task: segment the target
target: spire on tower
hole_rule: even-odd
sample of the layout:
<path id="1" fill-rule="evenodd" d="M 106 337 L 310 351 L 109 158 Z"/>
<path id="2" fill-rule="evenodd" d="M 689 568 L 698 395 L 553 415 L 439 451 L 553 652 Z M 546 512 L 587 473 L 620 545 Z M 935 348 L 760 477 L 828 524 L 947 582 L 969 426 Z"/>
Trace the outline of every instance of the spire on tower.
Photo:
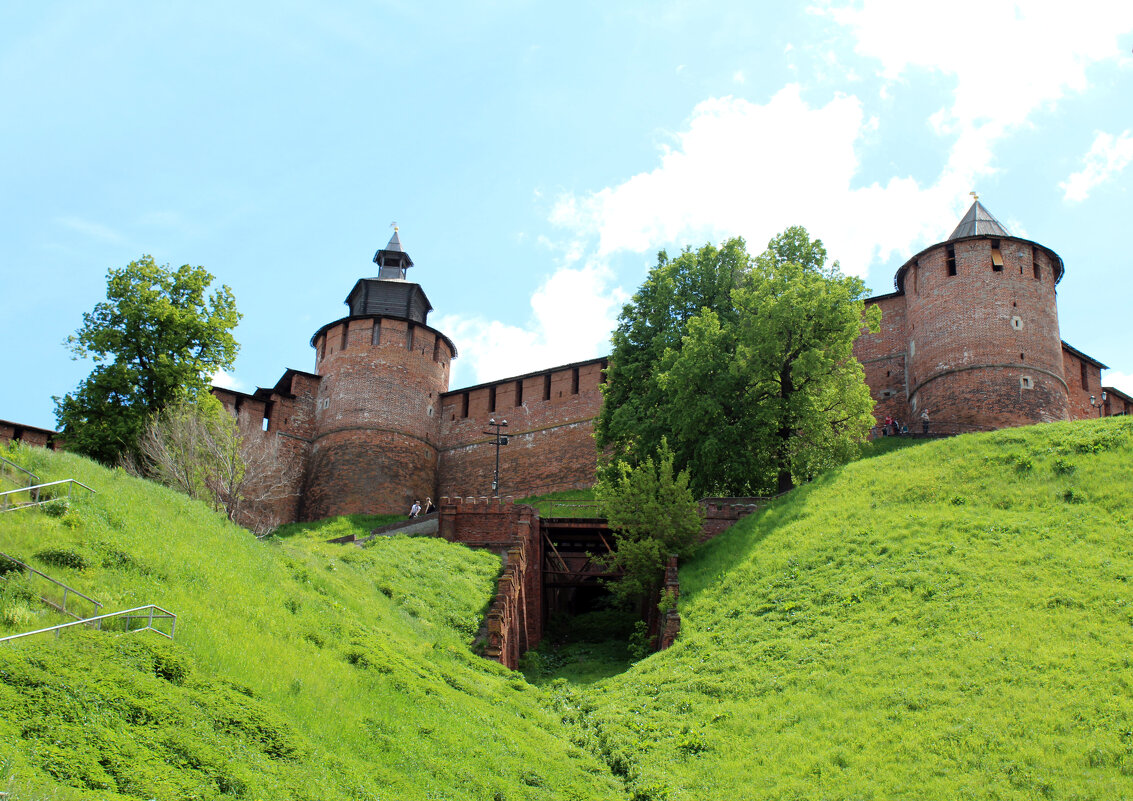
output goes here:
<path id="1" fill-rule="evenodd" d="M 1012 236 L 979 201 L 977 193 L 971 192 L 974 200 L 972 205 L 947 240 L 950 240 L 974 236 L 1000 236 L 1007 237 Z"/>
<path id="2" fill-rule="evenodd" d="M 372 260 L 379 265 L 379 279 L 406 280 L 406 270 L 413 265 L 412 260 L 404 250 L 400 241 L 396 223 L 392 223 L 394 231 L 385 248 L 378 250 Z"/>

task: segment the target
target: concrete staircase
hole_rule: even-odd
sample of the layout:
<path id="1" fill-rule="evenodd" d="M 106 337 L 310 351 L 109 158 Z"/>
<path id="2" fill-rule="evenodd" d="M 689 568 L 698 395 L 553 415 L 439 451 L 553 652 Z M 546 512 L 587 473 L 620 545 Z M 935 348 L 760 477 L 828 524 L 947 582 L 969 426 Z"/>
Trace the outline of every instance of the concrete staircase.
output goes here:
<path id="1" fill-rule="evenodd" d="M 434 512 L 427 515 L 421 515 L 416 518 L 396 522 L 384 525 L 371 530 L 368 536 L 360 538 L 353 534 L 328 540 L 329 543 L 341 544 L 354 543 L 359 546 L 374 539 L 379 536 L 436 536 L 438 532 L 438 524 L 439 512 Z"/>

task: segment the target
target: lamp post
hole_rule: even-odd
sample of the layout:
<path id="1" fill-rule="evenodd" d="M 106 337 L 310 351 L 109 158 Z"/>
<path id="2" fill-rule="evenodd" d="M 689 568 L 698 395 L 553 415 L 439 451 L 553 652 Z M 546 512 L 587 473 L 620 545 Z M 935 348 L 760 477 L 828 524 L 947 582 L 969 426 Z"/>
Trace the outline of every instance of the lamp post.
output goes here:
<path id="1" fill-rule="evenodd" d="M 1102 390 L 1101 397 L 1101 403 L 1096 402 L 1096 399 L 1094 395 L 1090 395 L 1090 405 L 1098 409 L 1098 416 L 1100 419 L 1103 415 L 1103 410 L 1107 397 L 1107 393 Z"/>
<path id="2" fill-rule="evenodd" d="M 499 483 L 499 450 L 501 445 L 507 445 L 509 440 L 507 434 L 501 435 L 501 429 L 508 427 L 508 423 L 505 419 L 498 422 L 492 417 L 487 424 L 495 430 L 484 431 L 481 433 L 493 435 L 493 439 L 495 446 L 495 465 L 494 476 L 492 486 L 493 497 L 498 497 Z"/>

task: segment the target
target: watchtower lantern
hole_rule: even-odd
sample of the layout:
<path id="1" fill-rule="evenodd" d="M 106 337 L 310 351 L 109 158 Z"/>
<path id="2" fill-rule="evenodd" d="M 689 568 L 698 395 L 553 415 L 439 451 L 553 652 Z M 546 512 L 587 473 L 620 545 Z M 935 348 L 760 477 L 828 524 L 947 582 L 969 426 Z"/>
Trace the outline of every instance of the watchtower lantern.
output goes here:
<path id="1" fill-rule="evenodd" d="M 378 279 L 406 280 L 406 270 L 414 264 L 408 255 L 403 249 L 399 239 L 396 227 L 394 233 L 385 248 L 377 251 L 373 259 L 374 263 L 379 265 Z"/>
<path id="2" fill-rule="evenodd" d="M 432 307 L 420 285 L 406 280 L 406 270 L 413 265 L 411 258 L 403 249 L 396 228 L 386 247 L 377 251 L 372 261 L 380 267 L 377 278 L 365 278 L 358 280 L 345 301 L 350 310 L 350 317 L 376 315 L 402 318 L 416 323 L 427 324 L 427 317 Z"/>

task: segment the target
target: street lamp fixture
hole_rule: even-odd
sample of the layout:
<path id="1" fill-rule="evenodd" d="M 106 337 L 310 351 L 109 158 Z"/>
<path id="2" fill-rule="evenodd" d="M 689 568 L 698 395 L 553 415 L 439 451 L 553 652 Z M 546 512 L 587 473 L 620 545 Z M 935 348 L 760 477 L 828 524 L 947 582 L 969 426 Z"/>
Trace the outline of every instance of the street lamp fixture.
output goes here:
<path id="1" fill-rule="evenodd" d="M 1101 394 L 1101 403 L 1096 402 L 1096 397 L 1093 395 L 1090 396 L 1090 402 L 1091 406 L 1097 408 L 1099 418 L 1103 416 L 1103 411 L 1107 398 L 1107 394 L 1104 390 Z"/>
<path id="2" fill-rule="evenodd" d="M 492 435 L 495 448 L 495 467 L 492 488 L 493 497 L 498 497 L 499 487 L 499 450 L 501 445 L 507 445 L 509 442 L 509 437 L 505 434 L 501 434 L 501 429 L 505 428 L 509 425 L 506 419 L 497 422 L 494 418 L 490 418 L 488 425 L 495 430 L 484 431 L 481 433 Z"/>

